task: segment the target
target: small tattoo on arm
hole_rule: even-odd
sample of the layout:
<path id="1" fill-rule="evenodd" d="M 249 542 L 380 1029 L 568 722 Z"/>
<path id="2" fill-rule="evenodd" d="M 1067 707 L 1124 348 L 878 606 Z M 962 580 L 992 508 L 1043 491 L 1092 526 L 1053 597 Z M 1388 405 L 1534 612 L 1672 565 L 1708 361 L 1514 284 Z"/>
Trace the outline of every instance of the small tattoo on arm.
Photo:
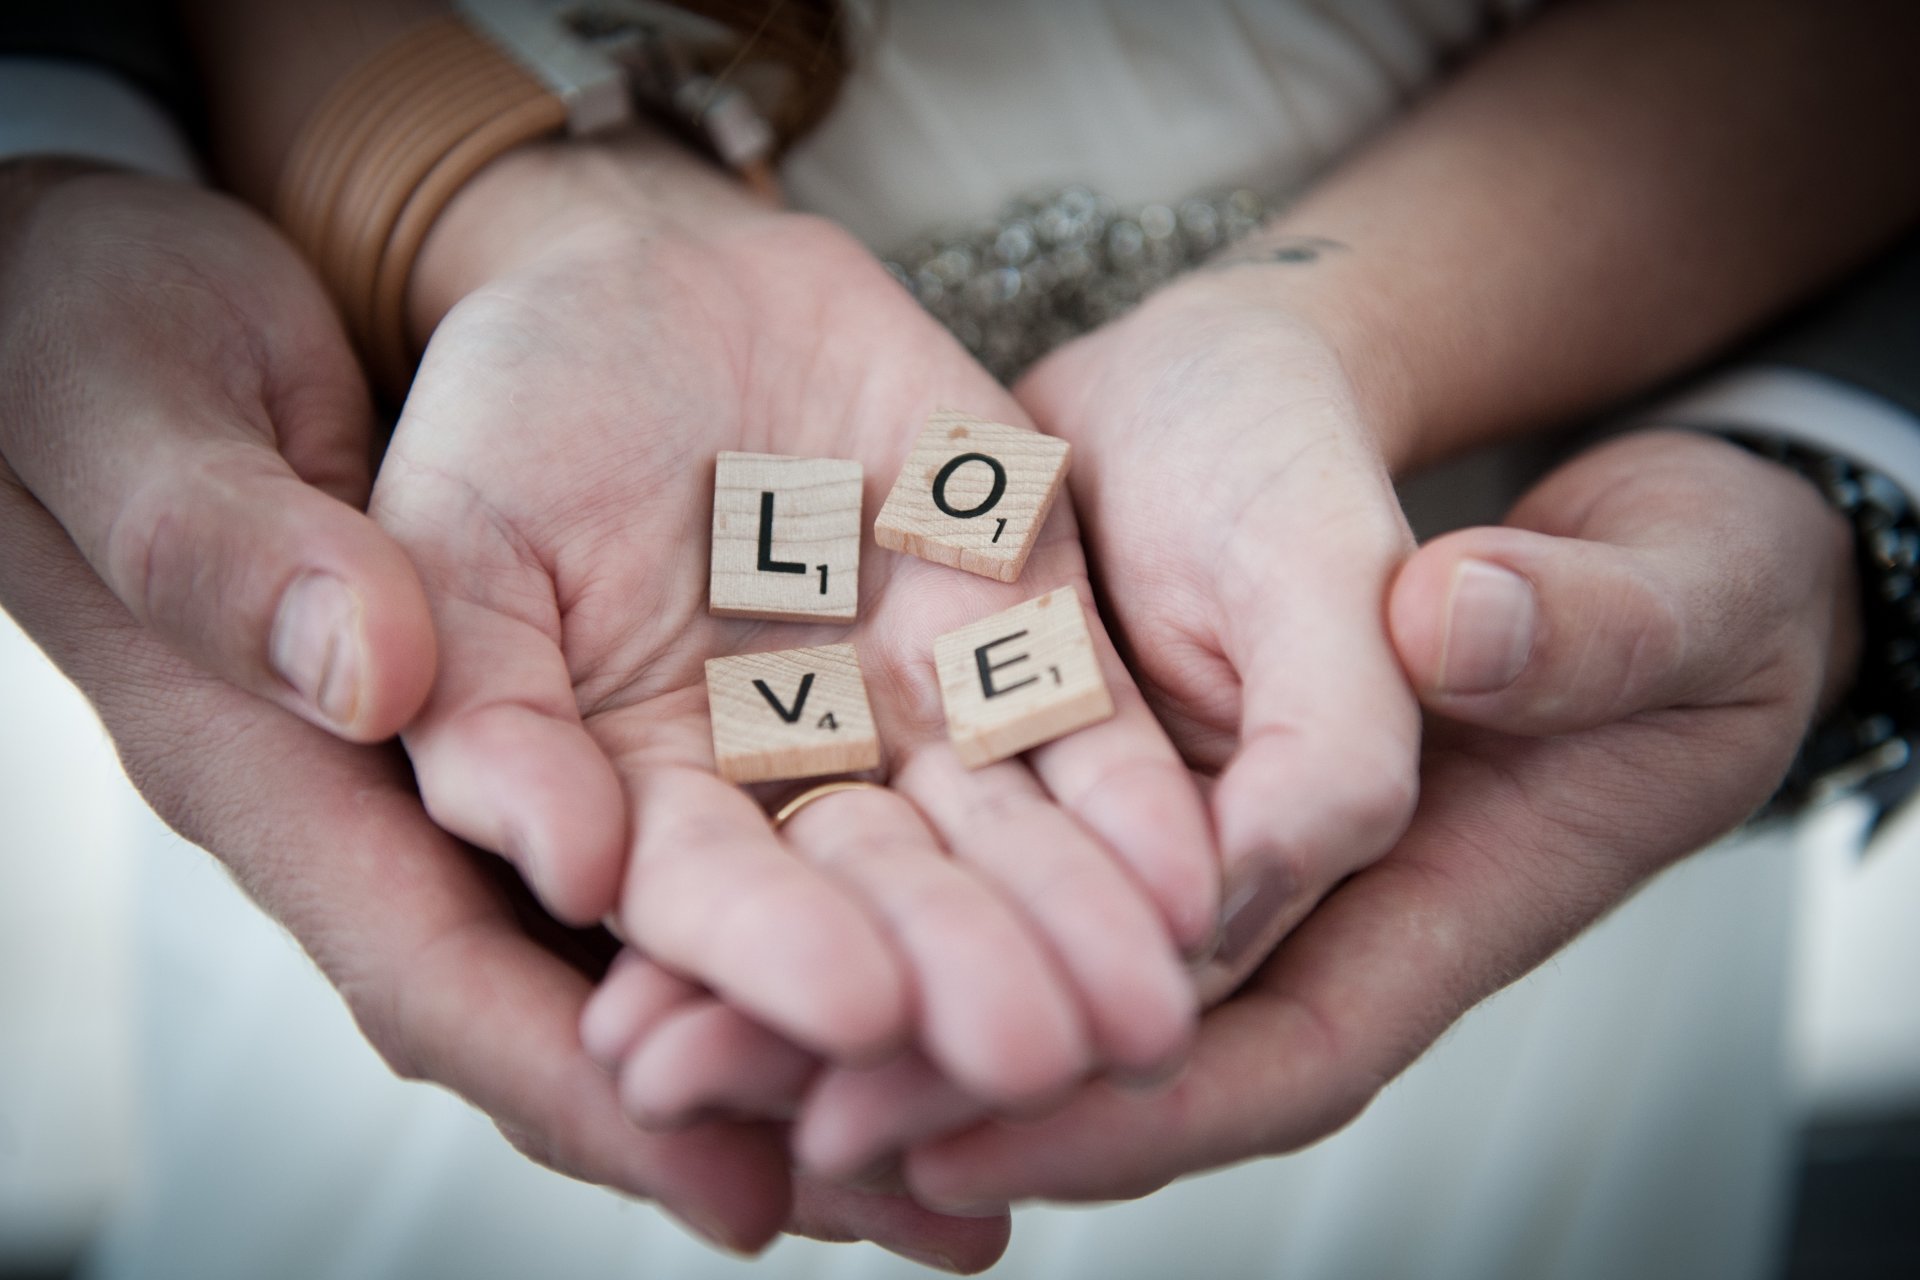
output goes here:
<path id="1" fill-rule="evenodd" d="M 1332 239 L 1310 236 L 1293 236 L 1265 242 L 1244 242 L 1229 249 L 1206 265 L 1208 270 L 1251 265 L 1305 265 L 1314 263 L 1333 253 L 1349 251 L 1350 246 Z"/>

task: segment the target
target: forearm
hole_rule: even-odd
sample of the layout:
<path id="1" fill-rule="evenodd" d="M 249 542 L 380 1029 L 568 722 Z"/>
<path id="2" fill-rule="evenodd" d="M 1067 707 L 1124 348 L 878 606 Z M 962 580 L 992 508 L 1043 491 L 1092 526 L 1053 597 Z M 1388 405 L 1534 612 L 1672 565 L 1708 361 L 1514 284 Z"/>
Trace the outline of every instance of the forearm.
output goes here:
<path id="1" fill-rule="evenodd" d="M 1340 351 L 1391 462 L 1409 466 L 1591 407 L 1677 373 L 1889 240 L 1920 208 L 1920 173 L 1907 158 L 1920 110 L 1909 76 L 1920 63 L 1920 12 L 1894 3 L 1824 7 L 1782 2 L 1630 0 L 1572 5 L 1523 30 L 1319 185 L 1237 257 L 1273 260 L 1273 249 L 1312 235 L 1332 242 L 1303 266 L 1220 274 L 1235 292 L 1267 290 L 1272 301 L 1313 318 Z"/>
<path id="2" fill-rule="evenodd" d="M 260 208 L 270 207 L 281 168 L 304 122 L 333 85 L 357 64 L 414 25 L 449 9 L 448 0 L 182 0 L 183 17 L 202 75 L 216 164 L 226 184 Z"/>

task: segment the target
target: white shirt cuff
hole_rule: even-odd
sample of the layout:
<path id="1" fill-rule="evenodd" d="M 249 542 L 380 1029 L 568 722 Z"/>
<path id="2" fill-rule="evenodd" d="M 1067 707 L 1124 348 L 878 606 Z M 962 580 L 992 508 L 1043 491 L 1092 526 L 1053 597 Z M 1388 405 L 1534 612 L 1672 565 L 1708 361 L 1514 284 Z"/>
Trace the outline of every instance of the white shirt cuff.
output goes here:
<path id="1" fill-rule="evenodd" d="M 180 129 L 159 105 L 111 71 L 82 62 L 35 57 L 0 57 L 0 162 L 26 156 L 62 156 L 92 160 L 153 175 L 199 182 L 199 167 Z"/>
<path id="2" fill-rule="evenodd" d="M 1755 366 L 1732 371 L 1653 409 L 1635 423 L 1639 426 L 1678 426 L 1709 430 L 1745 429 L 1778 436 L 1821 451 L 1836 454 L 1888 476 L 1920 504 L 1920 420 L 1897 404 L 1847 383 L 1825 376 L 1785 366 Z"/>

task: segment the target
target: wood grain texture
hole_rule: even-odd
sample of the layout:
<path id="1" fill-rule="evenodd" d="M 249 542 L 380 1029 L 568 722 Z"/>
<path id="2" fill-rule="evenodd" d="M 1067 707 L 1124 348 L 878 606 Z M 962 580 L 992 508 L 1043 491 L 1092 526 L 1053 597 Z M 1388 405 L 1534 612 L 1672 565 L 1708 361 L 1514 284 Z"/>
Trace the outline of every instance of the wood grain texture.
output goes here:
<path id="1" fill-rule="evenodd" d="M 852 622 L 857 618 L 863 471 L 858 461 L 722 452 L 716 462 L 709 609 L 716 616 L 807 622 Z"/>
<path id="2" fill-rule="evenodd" d="M 721 777 L 740 783 L 811 777 L 871 769 L 880 765 L 880 746 L 855 648 L 847 643 L 710 659 L 705 666 L 716 767 Z"/>
<path id="3" fill-rule="evenodd" d="M 996 423 L 952 411 L 936 411 L 925 425 L 874 524 L 877 545 L 1007 583 L 1018 580 L 1066 474 L 1070 449 L 1066 442 L 1028 429 Z"/>
<path id="4" fill-rule="evenodd" d="M 937 638 L 935 655 L 951 743 L 961 761 L 971 769 L 995 762 L 1111 717 L 1115 709 L 1099 667 L 1081 603 L 1073 589 L 1063 587 Z"/>

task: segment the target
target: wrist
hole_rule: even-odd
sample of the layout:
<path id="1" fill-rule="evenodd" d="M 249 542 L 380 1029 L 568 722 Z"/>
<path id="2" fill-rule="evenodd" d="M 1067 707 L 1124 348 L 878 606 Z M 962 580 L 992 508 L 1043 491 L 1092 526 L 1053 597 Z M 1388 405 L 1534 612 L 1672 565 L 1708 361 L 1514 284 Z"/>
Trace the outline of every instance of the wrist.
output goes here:
<path id="1" fill-rule="evenodd" d="M 740 183 L 646 125 L 637 124 L 593 140 L 544 140 L 517 146 L 491 162 L 454 195 L 426 235 L 409 282 L 406 303 L 408 329 L 416 347 L 424 346 L 433 329 L 460 299 L 499 280 L 556 258 L 600 257 L 610 262 L 657 250 L 662 244 L 716 242 L 739 228 L 782 216 Z"/>
<path id="2" fill-rule="evenodd" d="M 1316 373 L 1342 384 L 1353 408 L 1352 419 L 1361 438 L 1392 474 L 1399 475 L 1425 459 L 1403 354 L 1344 244 L 1318 237 L 1264 230 L 1158 292 L 1141 307 L 1142 321 L 1226 337 L 1237 332 L 1282 340 L 1290 358 L 1319 364 Z"/>

